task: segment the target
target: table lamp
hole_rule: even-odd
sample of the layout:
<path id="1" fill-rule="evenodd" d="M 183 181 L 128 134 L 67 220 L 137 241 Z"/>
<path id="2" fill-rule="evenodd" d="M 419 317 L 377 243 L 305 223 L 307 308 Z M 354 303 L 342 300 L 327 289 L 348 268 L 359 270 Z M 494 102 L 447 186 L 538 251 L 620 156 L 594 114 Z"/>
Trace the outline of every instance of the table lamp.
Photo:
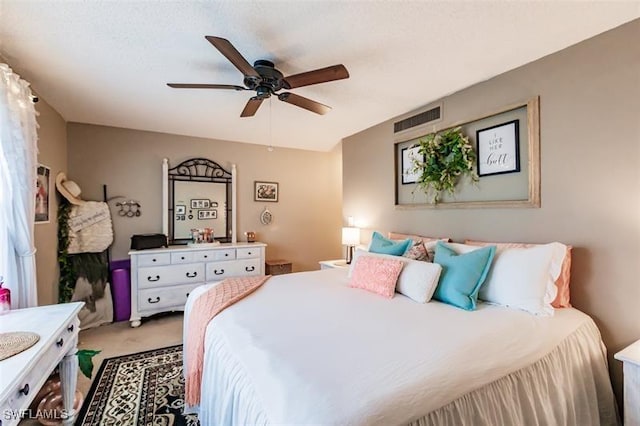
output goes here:
<path id="1" fill-rule="evenodd" d="M 352 262 L 353 257 L 353 253 L 354 247 L 360 243 L 360 229 L 356 227 L 351 226 L 347 227 L 342 227 L 342 244 L 347 246 L 346 257 L 346 263 L 349 264 Z"/>

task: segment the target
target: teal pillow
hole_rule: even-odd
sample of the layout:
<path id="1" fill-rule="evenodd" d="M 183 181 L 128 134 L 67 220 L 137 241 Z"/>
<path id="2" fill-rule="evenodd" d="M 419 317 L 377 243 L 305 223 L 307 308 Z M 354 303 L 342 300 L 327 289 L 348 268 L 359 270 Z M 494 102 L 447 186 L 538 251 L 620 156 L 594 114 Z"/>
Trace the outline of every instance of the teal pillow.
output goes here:
<path id="1" fill-rule="evenodd" d="M 372 237 L 371 243 L 369 247 L 369 251 L 373 253 L 385 254 L 398 256 L 402 256 L 413 243 L 412 239 L 407 239 L 399 242 L 386 238 L 379 233 L 374 230 Z"/>
<path id="2" fill-rule="evenodd" d="M 441 276 L 433 298 L 442 302 L 467 310 L 475 310 L 476 306 L 478 293 L 482 284 L 486 278 L 496 251 L 496 246 L 489 246 L 463 254 L 459 254 L 442 242 L 436 243 L 434 262 L 442 266 Z"/>

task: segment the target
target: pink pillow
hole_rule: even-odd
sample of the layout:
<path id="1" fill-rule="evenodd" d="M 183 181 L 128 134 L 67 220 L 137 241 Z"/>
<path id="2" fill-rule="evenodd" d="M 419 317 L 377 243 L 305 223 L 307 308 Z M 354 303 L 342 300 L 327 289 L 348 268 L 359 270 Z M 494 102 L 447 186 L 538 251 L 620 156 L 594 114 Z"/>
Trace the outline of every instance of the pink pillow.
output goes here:
<path id="1" fill-rule="evenodd" d="M 570 273 L 572 246 L 567 246 L 567 250 L 564 258 L 562 262 L 561 271 L 555 282 L 557 289 L 557 293 L 556 297 L 551 304 L 554 308 L 562 308 L 571 307 L 570 300 Z M 470 245 L 479 246 L 496 245 L 498 250 L 509 248 L 528 248 L 538 246 L 541 244 L 517 243 L 500 243 L 488 242 L 469 240 L 465 240 L 465 244 Z"/>
<path id="2" fill-rule="evenodd" d="M 397 280 L 404 265 L 404 262 L 400 260 L 380 258 L 363 254 L 355 262 L 349 285 L 350 287 L 359 288 L 378 294 L 387 298 L 392 298 L 394 294 Z"/>

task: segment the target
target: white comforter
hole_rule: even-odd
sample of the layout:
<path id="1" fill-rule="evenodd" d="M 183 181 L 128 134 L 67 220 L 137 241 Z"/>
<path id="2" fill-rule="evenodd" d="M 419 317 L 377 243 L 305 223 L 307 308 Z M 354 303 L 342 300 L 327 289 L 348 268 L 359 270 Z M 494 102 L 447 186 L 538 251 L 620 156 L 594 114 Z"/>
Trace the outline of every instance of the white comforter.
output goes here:
<path id="1" fill-rule="evenodd" d="M 275 276 L 254 293 L 218 315 L 208 326 L 201 406 L 196 408 L 203 426 L 226 424 L 344 424 L 381 425 L 417 423 L 422 424 L 512 422 L 535 424 L 553 422 L 583 424 L 595 422 L 615 423 L 617 419 L 603 349 L 597 329 L 589 317 L 574 309 L 560 309 L 551 317 L 537 317 L 522 311 L 483 304 L 473 313 L 436 302 L 419 304 L 399 294 L 390 300 L 347 285 L 346 269 L 332 269 L 304 273 Z M 185 313 L 185 328 L 191 303 L 209 286 L 204 286 L 191 293 Z M 499 404 L 519 407 L 526 415 L 509 408 L 477 414 Z M 527 381 L 525 386 L 514 384 L 518 379 Z M 555 402 L 547 407 L 535 405 L 547 404 L 550 397 Z M 586 383 L 575 385 L 576 378 Z"/>

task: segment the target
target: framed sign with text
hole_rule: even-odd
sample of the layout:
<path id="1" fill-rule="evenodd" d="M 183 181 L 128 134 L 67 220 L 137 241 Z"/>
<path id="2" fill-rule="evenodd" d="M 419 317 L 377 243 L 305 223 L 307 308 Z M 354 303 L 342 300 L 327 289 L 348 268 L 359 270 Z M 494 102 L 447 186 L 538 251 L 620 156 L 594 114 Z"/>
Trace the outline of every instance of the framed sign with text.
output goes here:
<path id="1" fill-rule="evenodd" d="M 511 121 L 476 131 L 477 151 L 477 164 L 479 177 L 501 174 L 520 172 L 519 139 L 519 120 L 513 120 Z"/>

